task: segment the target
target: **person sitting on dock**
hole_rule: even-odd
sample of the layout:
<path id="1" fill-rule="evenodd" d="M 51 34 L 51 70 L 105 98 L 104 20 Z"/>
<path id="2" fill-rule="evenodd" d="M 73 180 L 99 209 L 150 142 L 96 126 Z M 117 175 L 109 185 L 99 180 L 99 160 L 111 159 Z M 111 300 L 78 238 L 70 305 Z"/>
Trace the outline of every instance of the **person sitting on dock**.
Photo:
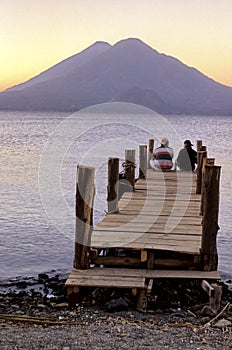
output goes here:
<path id="1" fill-rule="evenodd" d="M 180 151 L 177 158 L 176 163 L 179 169 L 183 171 L 190 171 L 194 172 L 195 170 L 195 164 L 197 164 L 197 153 L 192 147 L 193 145 L 190 140 L 185 140 L 184 143 L 184 148 L 180 150 Z"/>
<path id="2" fill-rule="evenodd" d="M 169 140 L 166 138 L 162 138 L 160 147 L 156 148 L 153 153 L 153 157 L 150 162 L 150 166 L 155 170 L 162 171 L 171 171 L 173 167 L 173 162 L 172 160 L 174 156 L 173 148 L 169 147 Z"/>

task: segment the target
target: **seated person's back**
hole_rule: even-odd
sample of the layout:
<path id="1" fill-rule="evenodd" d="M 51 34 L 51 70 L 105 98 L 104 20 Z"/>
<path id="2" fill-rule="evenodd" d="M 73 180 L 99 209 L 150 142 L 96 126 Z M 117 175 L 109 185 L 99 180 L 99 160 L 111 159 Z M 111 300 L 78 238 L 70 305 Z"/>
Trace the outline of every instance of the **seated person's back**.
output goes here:
<path id="1" fill-rule="evenodd" d="M 197 164 L 197 152 L 191 147 L 193 146 L 190 140 L 186 140 L 184 143 L 184 148 L 180 150 L 180 151 L 177 158 L 177 164 L 180 169 L 180 170 L 187 171 L 194 171 L 195 169 L 195 164 Z"/>
<path id="2" fill-rule="evenodd" d="M 151 163 L 152 168 L 156 170 L 165 171 L 169 171 L 171 170 L 173 166 L 173 162 L 172 160 L 174 155 L 173 150 L 173 149 L 169 147 L 169 141 L 165 138 L 164 137 L 161 141 L 161 146 L 155 149 L 153 153 L 154 158 L 153 162 L 153 166 Z"/>

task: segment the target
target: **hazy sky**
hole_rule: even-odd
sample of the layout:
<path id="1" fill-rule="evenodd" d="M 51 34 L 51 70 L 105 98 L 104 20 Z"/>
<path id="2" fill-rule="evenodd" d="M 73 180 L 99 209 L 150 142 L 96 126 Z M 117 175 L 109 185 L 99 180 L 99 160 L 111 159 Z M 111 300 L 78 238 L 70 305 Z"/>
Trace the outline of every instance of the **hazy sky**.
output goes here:
<path id="1" fill-rule="evenodd" d="M 174 56 L 183 62 L 198 69 L 210 77 L 232 87 L 232 0 L 113 0 L 0 0 L 0 90 L 28 79 L 64 59 L 84 49 L 96 41 L 101 40 L 113 44 L 124 38 L 133 37 L 139 38 L 160 52 Z"/>

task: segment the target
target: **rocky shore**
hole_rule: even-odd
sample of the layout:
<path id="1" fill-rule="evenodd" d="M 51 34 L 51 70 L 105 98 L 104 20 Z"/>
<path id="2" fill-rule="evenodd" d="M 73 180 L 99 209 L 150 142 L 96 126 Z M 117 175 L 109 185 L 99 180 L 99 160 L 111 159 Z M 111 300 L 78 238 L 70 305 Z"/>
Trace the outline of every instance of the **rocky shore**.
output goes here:
<path id="1" fill-rule="evenodd" d="M 152 295 L 148 299 L 147 313 L 136 312 L 136 301 L 128 290 L 104 289 L 100 288 L 83 290 L 78 304 L 72 310 L 68 306 L 64 286 L 65 276 L 58 275 L 54 272 L 49 274 L 39 274 L 37 278 L 15 279 L 0 283 L 0 348 L 4 350 L 17 349 L 61 349 L 65 350 L 78 349 L 196 349 L 231 349 L 232 337 L 231 329 L 232 321 L 232 293 L 225 283 L 221 283 L 223 290 L 221 308 L 216 311 L 210 308 L 208 304 L 208 296 L 202 289 L 198 281 L 156 281 Z"/>

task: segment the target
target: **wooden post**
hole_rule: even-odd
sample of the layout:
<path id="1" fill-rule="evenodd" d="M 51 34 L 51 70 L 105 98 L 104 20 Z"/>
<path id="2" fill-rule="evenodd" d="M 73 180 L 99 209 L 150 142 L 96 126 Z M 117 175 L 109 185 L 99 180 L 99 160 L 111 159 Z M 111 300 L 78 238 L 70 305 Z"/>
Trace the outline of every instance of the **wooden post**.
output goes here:
<path id="1" fill-rule="evenodd" d="M 94 184 L 94 177 L 95 169 L 91 167 L 87 167 L 79 165 L 77 168 L 77 175 L 76 198 L 76 227 L 75 248 L 75 252 L 73 264 L 74 268 L 81 269 L 85 269 L 89 268 L 89 255 L 90 249 L 93 220 L 93 211 L 94 191 L 95 193 Z"/>
<path id="2" fill-rule="evenodd" d="M 200 151 L 202 151 L 206 152 L 207 150 L 207 146 L 203 146 L 203 144 L 200 149 Z"/>
<path id="3" fill-rule="evenodd" d="M 219 227 L 218 224 L 219 200 L 219 191 L 220 175 L 221 167 L 217 166 L 205 165 L 205 171 L 203 180 L 204 192 L 204 211 L 202 231 L 201 256 L 201 262 L 203 270 L 208 271 L 212 271 L 217 270 L 218 259 L 216 238 Z"/>
<path id="4" fill-rule="evenodd" d="M 118 198 L 119 178 L 119 158 L 109 158 L 108 163 L 108 181 L 107 192 L 108 212 L 111 213 L 117 213 L 119 212 L 118 207 Z"/>
<path id="5" fill-rule="evenodd" d="M 134 190 L 135 182 L 135 150 L 126 150 L 125 153 L 125 175 L 126 179 L 130 184 L 131 185 L 133 190 Z"/>
<path id="6" fill-rule="evenodd" d="M 148 250 L 148 254 L 147 265 L 147 269 L 148 269 L 152 270 L 154 267 L 154 251 L 152 250 Z"/>
<path id="7" fill-rule="evenodd" d="M 144 289 L 139 289 L 139 292 L 137 302 L 137 310 L 139 311 L 146 312 L 147 304 L 146 290 Z"/>
<path id="8" fill-rule="evenodd" d="M 197 140 L 197 151 L 198 153 L 201 149 L 202 144 L 202 140 Z"/>
<path id="9" fill-rule="evenodd" d="M 213 289 L 214 287 L 215 293 L 214 297 L 210 298 L 210 305 L 213 309 L 213 310 L 217 311 L 220 310 L 221 303 L 222 291 L 222 286 L 218 285 L 216 283 L 212 284 Z"/>
<path id="10" fill-rule="evenodd" d="M 146 178 L 147 166 L 147 146 L 145 145 L 140 145 L 139 148 L 139 179 L 144 179 Z"/>
<path id="11" fill-rule="evenodd" d="M 207 164 L 210 165 L 214 165 L 215 161 L 215 158 L 208 158 L 204 157 L 203 159 L 202 174 L 202 180 L 204 176 L 205 169 L 205 165 Z M 204 191 L 203 180 L 202 181 L 201 196 L 201 202 L 200 215 L 203 215 L 204 213 Z"/>
<path id="12" fill-rule="evenodd" d="M 196 190 L 196 194 L 200 194 L 201 193 L 202 183 L 202 175 L 203 159 L 207 157 L 207 152 L 205 151 L 200 151 L 198 152 L 197 153 L 197 179 Z"/>
<path id="13" fill-rule="evenodd" d="M 149 143 L 148 158 L 148 166 L 146 166 L 150 169 L 151 168 L 150 164 L 150 160 L 151 160 L 154 148 L 154 139 L 149 139 Z"/>

